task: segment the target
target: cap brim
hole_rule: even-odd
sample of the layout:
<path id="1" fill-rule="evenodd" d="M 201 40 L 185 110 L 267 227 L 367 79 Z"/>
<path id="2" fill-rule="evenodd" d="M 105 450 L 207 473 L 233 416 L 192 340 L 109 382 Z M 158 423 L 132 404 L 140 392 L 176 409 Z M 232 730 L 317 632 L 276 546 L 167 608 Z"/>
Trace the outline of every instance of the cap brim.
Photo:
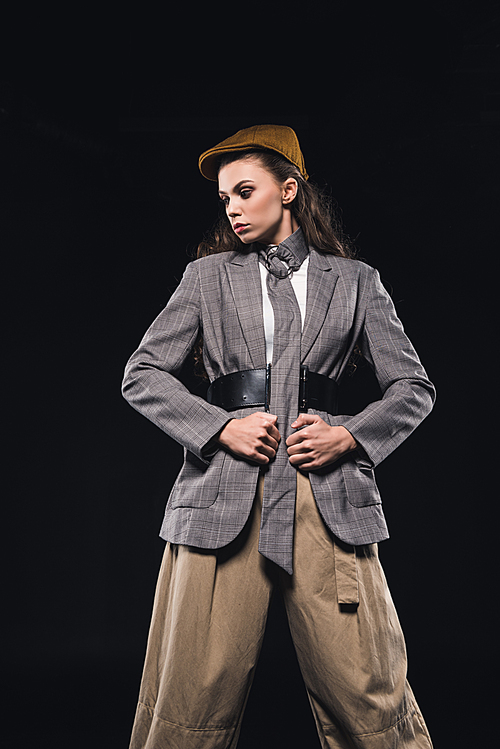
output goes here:
<path id="1" fill-rule="evenodd" d="M 199 159 L 199 168 L 202 175 L 207 179 L 213 181 L 218 181 L 219 160 L 221 156 L 227 153 L 243 152 L 253 150 L 273 150 L 271 149 L 260 149 L 252 145 L 244 145 L 246 146 L 237 147 L 233 146 L 224 148 L 212 148 L 202 154 Z"/>

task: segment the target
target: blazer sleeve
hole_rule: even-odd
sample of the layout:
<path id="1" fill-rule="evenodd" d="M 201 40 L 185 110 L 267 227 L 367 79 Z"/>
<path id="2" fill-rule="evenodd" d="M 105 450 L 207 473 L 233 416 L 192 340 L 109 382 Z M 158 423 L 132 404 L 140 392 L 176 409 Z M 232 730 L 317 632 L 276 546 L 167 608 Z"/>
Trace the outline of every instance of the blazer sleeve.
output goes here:
<path id="1" fill-rule="evenodd" d="M 435 390 L 419 360 L 416 352 L 404 331 L 391 299 L 383 286 L 376 270 L 369 268 L 366 291 L 368 300 L 366 305 L 365 318 L 358 343 L 365 358 L 373 368 L 383 395 L 381 400 L 373 402 L 357 415 L 348 418 L 342 422 L 363 449 L 371 467 L 375 467 L 406 439 L 431 410 L 435 399 Z"/>
<path id="2" fill-rule="evenodd" d="M 151 325 L 137 349 L 127 363 L 122 386 L 122 394 L 129 403 L 171 437 L 206 463 L 209 463 L 203 449 L 231 418 L 227 411 L 208 403 L 202 398 L 191 393 L 178 379 L 182 366 L 194 344 L 200 328 L 200 286 L 196 262 L 189 264 L 178 287 L 165 308 Z"/>

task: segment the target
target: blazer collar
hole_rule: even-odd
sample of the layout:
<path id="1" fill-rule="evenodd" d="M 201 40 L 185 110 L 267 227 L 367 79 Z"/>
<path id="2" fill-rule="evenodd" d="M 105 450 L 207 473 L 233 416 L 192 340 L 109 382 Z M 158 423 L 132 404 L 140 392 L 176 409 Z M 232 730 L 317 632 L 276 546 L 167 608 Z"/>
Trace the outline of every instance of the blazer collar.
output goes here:
<path id="1" fill-rule="evenodd" d="M 261 280 L 257 253 L 249 249 L 248 253 L 236 253 L 226 264 L 228 277 L 240 324 L 252 363 L 253 368 L 264 368 L 266 364 L 266 353 Z"/>
<path id="2" fill-rule="evenodd" d="M 254 369 L 266 367 L 266 354 L 261 281 L 257 253 L 250 248 L 247 253 L 235 253 L 226 265 L 230 285 L 236 307 L 239 320 Z M 305 360 L 321 329 L 329 309 L 339 275 L 336 269 L 336 258 L 310 248 L 310 256 L 308 270 L 306 312 L 301 343 L 301 361 Z"/>
<path id="3" fill-rule="evenodd" d="M 307 287 L 306 313 L 301 342 L 301 362 L 305 360 L 321 329 L 328 311 L 339 275 L 339 273 L 334 269 L 333 256 L 321 253 L 311 248 L 308 272 Z"/>

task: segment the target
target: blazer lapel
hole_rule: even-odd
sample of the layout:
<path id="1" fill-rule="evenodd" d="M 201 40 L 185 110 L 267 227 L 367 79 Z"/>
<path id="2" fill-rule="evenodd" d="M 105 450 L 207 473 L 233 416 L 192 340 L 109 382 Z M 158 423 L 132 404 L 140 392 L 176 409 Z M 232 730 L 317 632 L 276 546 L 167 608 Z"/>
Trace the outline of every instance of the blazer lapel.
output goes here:
<path id="1" fill-rule="evenodd" d="M 256 252 L 236 255 L 226 266 L 229 281 L 241 327 L 254 368 L 262 368 L 266 366 L 266 354 L 261 279 L 258 264 L 258 258 Z"/>
<path id="2" fill-rule="evenodd" d="M 301 347 L 301 361 L 304 361 L 320 331 L 328 311 L 339 275 L 332 267 L 327 256 L 319 253 L 311 248 L 308 271 L 307 286 L 306 314 L 302 336 Z"/>

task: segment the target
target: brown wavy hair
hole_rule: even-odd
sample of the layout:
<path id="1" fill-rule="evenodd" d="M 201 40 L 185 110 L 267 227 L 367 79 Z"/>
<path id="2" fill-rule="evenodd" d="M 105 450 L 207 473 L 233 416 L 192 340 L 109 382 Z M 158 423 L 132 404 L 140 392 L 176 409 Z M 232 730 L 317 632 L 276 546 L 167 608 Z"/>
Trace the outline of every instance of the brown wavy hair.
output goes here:
<path id="1" fill-rule="evenodd" d="M 298 168 L 286 159 L 275 152 L 253 149 L 242 154 L 237 152 L 223 155 L 219 162 L 218 170 L 232 162 L 245 159 L 258 159 L 280 186 L 289 178 L 295 178 L 298 186 L 296 197 L 290 205 L 294 217 L 301 228 L 308 245 L 321 252 L 347 258 L 356 258 L 356 251 L 352 242 L 344 232 L 334 201 L 328 193 L 309 181 L 305 180 Z M 221 205 L 219 218 L 210 231 L 198 245 L 196 257 L 201 258 L 209 255 L 232 251 L 246 253 L 250 248 L 240 240 L 234 232 L 224 209 Z M 193 347 L 195 373 L 202 377 L 207 377 L 203 363 L 203 340 L 201 334 Z"/>

